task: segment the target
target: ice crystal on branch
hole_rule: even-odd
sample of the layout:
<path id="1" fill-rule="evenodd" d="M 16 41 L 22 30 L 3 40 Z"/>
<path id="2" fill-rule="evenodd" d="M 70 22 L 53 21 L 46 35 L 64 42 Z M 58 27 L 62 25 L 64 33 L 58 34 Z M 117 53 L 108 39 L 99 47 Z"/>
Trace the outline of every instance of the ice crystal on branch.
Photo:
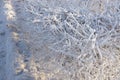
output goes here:
<path id="1" fill-rule="evenodd" d="M 49 48 L 57 53 L 61 53 L 66 56 L 69 56 L 77 60 L 80 66 L 77 70 L 81 74 L 88 75 L 83 79 L 88 80 L 96 80 L 101 74 L 102 76 L 101 80 L 107 79 L 107 72 L 109 72 L 111 76 L 114 71 L 112 65 L 116 65 L 115 68 L 119 68 L 119 65 L 117 65 L 113 62 L 119 60 L 120 54 L 120 0 L 49 0 L 49 4 L 46 0 L 26 0 L 24 5 L 26 12 L 27 13 L 33 15 L 28 18 L 28 22 L 32 23 L 39 27 L 42 31 L 50 32 L 51 35 L 48 39 L 47 36 L 43 36 L 48 40 L 50 37 L 53 41 L 49 46 Z M 110 73 L 106 68 L 106 66 L 110 66 L 111 67 L 107 69 L 113 70 Z M 81 80 L 83 76 L 80 76 Z M 115 80 L 112 77 L 111 80 Z M 111 63 L 108 61 L 112 61 Z M 119 62 L 120 61 L 116 62 L 119 63 Z"/>
<path id="2" fill-rule="evenodd" d="M 48 4 L 44 1 L 36 0 L 37 1 L 27 0 L 26 2 L 25 9 L 36 17 L 39 17 L 40 21 L 39 19 L 38 21 L 43 23 L 43 28 L 49 31 L 54 35 L 56 36 L 60 36 L 61 34 L 62 38 L 59 40 L 58 40 L 50 46 L 50 48 L 58 52 L 62 52 L 64 54 L 72 56 L 76 58 L 80 58 L 81 56 L 82 55 L 89 54 L 97 56 L 101 59 L 104 54 L 109 54 L 108 52 L 104 52 L 104 46 L 111 47 L 115 44 L 113 43 L 120 38 L 120 31 L 119 33 L 120 27 L 120 7 L 119 0 L 111 1 L 105 1 L 101 2 L 101 0 L 94 0 L 96 1 L 90 0 L 80 0 L 78 1 L 79 5 L 75 8 L 78 8 L 74 10 L 74 4 L 75 2 L 73 0 L 73 6 L 69 5 L 69 8 L 66 8 L 59 5 L 55 8 L 52 8 L 49 6 L 54 5 L 58 3 L 55 1 L 51 1 L 50 4 L 52 5 L 46 5 Z M 116 44 L 115 46 L 116 46 L 119 48 Z M 67 1 L 64 2 L 67 3 Z M 95 4 L 97 3 L 98 5 Z M 92 6 L 93 4 L 93 8 Z"/>

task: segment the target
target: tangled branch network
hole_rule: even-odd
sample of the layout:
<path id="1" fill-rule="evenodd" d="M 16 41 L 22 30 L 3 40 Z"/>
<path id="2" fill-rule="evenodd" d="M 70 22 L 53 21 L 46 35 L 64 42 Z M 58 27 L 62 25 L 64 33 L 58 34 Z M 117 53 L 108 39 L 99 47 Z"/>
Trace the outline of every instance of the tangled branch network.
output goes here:
<path id="1" fill-rule="evenodd" d="M 48 0 L 49 2 L 48 4 L 47 0 L 46 0 L 26 0 L 24 4 L 25 9 L 28 14 L 33 15 L 29 17 L 27 17 L 28 22 L 35 24 L 39 24 L 37 26 L 44 31 L 50 32 L 53 37 L 54 35 L 54 42 L 50 44 L 49 48 L 54 51 L 58 53 L 62 53 L 63 55 L 72 57 L 80 63 L 80 65 L 83 64 L 81 68 L 76 70 L 81 74 L 81 76 L 79 76 L 82 80 L 82 74 L 86 75 L 85 80 L 94 80 L 98 80 L 98 77 L 102 76 L 100 80 L 104 80 L 108 79 L 109 80 L 107 76 L 111 76 L 110 80 L 117 80 L 116 78 L 119 73 L 118 74 L 120 67 L 120 17 L 120 0 Z M 99 62 L 101 63 L 99 65 L 98 61 Z"/>
<path id="2" fill-rule="evenodd" d="M 70 6 L 72 8 L 67 9 L 60 7 L 54 8 L 46 7 L 45 5 L 45 1 L 40 3 L 40 0 L 32 1 L 34 0 L 27 0 L 26 3 L 25 8 L 27 12 L 29 12 L 35 16 L 39 17 L 39 19 L 31 21 L 34 22 L 40 22 L 44 25 L 43 27 L 44 29 L 50 31 L 54 36 L 58 36 L 60 37 L 55 39 L 57 39 L 56 42 L 53 43 L 50 48 L 55 51 L 63 53 L 63 54 L 71 56 L 78 59 L 82 59 L 86 57 L 87 55 L 87 59 L 91 59 L 95 58 L 102 59 L 104 55 L 105 56 L 112 56 L 115 54 L 114 51 L 110 52 L 113 47 L 117 49 L 120 49 L 120 6 L 120 1 L 118 0 L 114 1 L 114 3 L 110 2 L 112 3 L 106 1 L 103 6 L 100 5 L 101 4 L 100 0 L 98 0 L 99 2 L 99 6 L 101 7 L 104 7 L 104 10 L 100 12 L 95 11 L 97 12 L 91 10 L 89 7 L 90 1 L 92 4 L 92 1 L 86 0 L 84 1 L 80 0 L 82 4 L 83 1 L 84 3 L 84 4 L 81 8 L 79 5 L 79 9 L 76 10 Z"/>

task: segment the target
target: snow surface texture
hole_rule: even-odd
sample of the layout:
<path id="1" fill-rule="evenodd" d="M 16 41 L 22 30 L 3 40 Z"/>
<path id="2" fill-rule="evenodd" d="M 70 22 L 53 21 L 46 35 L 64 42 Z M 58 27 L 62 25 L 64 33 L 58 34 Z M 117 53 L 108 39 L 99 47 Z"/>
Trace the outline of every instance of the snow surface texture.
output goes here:
<path id="1" fill-rule="evenodd" d="M 5 71 L 6 55 L 5 46 L 6 37 L 5 39 L 6 32 L 5 34 L 5 28 L 2 26 L 5 26 L 4 22 L 5 24 L 5 18 L 3 14 L 4 13 L 3 11 L 3 7 L 2 7 L 3 5 L 0 0 L 0 80 L 5 80 L 5 76 L 6 78 L 5 74 L 4 70 Z M 2 16 L 1 17 L 1 15 L 2 15 Z"/>
<path id="2" fill-rule="evenodd" d="M 1 7 L 1 11 L 5 12 L 6 12 L 6 16 L 1 14 L 0 18 L 4 19 L 6 18 L 7 22 L 7 28 L 4 28 L 5 24 L 0 28 L 0 80 L 120 80 L 120 0 L 0 0 L 4 2 L 1 6 L 7 9 L 4 11 Z M 0 25 L 5 22 L 0 19 Z M 4 36 L 7 34 L 10 36 Z M 3 75 L 7 75 L 4 78 Z M 6 46 L 4 45 L 6 41 Z M 5 18 L 2 18 L 3 15 Z"/>

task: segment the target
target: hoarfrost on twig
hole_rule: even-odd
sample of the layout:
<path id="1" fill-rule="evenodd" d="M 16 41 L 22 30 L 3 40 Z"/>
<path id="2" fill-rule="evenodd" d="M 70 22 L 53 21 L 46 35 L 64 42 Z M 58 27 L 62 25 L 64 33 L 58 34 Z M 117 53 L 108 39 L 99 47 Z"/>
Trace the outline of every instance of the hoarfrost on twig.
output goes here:
<path id="1" fill-rule="evenodd" d="M 119 3 L 118 5 L 116 4 L 120 1 L 118 0 L 114 1 L 114 3 L 110 3 L 110 1 L 108 0 L 105 2 L 104 3 L 105 6 L 102 6 L 104 9 L 102 13 L 92 12 L 90 8 L 89 7 L 89 3 L 95 4 L 94 3 L 94 1 L 87 0 L 85 1 L 80 0 L 80 2 L 81 2 L 85 3 L 82 10 L 82 8 L 81 7 L 80 11 L 72 11 L 71 9 L 67 11 L 67 9 L 63 10 L 65 9 L 61 7 L 58 9 L 60 10 L 52 9 L 49 7 L 44 6 L 46 5 L 41 4 L 39 0 L 36 0 L 36 2 L 31 0 L 29 1 L 27 0 L 26 3 L 26 5 L 24 6 L 26 10 L 27 11 L 34 14 L 35 16 L 42 17 L 42 19 L 38 21 L 41 22 L 45 22 L 43 27 L 52 32 L 56 36 L 60 34 L 64 35 L 63 40 L 67 35 L 71 37 L 69 41 L 68 43 L 65 43 L 71 46 L 69 47 L 74 47 L 71 45 L 75 44 L 71 42 L 70 41 L 74 41 L 74 40 L 80 43 L 86 42 L 85 43 L 85 44 L 78 47 L 81 48 L 82 48 L 83 52 L 80 52 L 78 56 L 82 54 L 84 54 L 84 50 L 89 48 L 92 47 L 91 50 L 95 48 L 97 48 L 97 49 L 101 56 L 102 54 L 99 48 L 99 47 L 104 45 L 106 43 L 110 41 L 108 40 L 113 40 L 112 35 L 114 35 L 114 38 L 118 38 L 113 34 L 118 34 L 118 35 L 120 34 L 116 32 L 116 27 L 119 26 L 119 20 L 120 20 L 118 16 L 119 16 L 118 12 L 120 12 L 119 5 L 120 7 Z M 41 14 L 43 15 L 45 14 L 44 11 L 47 11 L 48 15 L 46 16 L 41 16 Z M 111 9 L 113 9 L 117 12 L 110 13 Z M 98 1 L 100 0 L 96 0 L 100 3 L 98 4 L 102 4 L 103 3 Z M 53 44 L 60 44 L 57 42 Z M 108 43 L 112 45 L 114 43 Z M 55 6 L 55 2 L 51 4 L 54 4 Z M 45 1 L 42 2 L 46 3 Z M 91 42 L 91 45 L 87 45 L 90 44 Z M 84 12 L 85 10 L 85 14 Z M 62 52 L 64 52 L 63 50 Z M 109 5 L 110 4 L 112 5 Z M 46 26 L 48 27 L 45 27 Z M 71 43 L 73 44 L 70 44 Z M 64 44 L 63 45 L 64 47 Z M 58 46 L 60 45 L 57 45 Z M 74 56 L 74 53 L 73 54 Z"/>
<path id="2" fill-rule="evenodd" d="M 114 0 L 112 3 L 112 0 L 108 0 L 104 1 L 100 0 L 79 0 L 78 3 L 85 3 L 83 4 L 79 4 L 74 11 L 74 6 L 76 5 L 69 6 L 69 8 L 61 7 L 63 6 L 58 6 L 56 10 L 56 8 L 52 8 L 49 6 L 47 6 L 47 7 L 39 2 L 42 2 L 38 0 L 32 1 L 35 3 L 33 3 L 28 0 L 26 0 L 26 3 L 25 8 L 28 13 L 32 13 L 35 16 L 39 17 L 41 23 L 42 21 L 44 30 L 50 31 L 54 36 L 58 36 L 62 35 L 62 39 L 60 40 L 56 38 L 56 42 L 53 43 L 48 47 L 54 51 L 59 52 L 66 55 L 71 56 L 78 60 L 81 63 L 87 59 L 91 61 L 97 60 L 102 60 L 106 57 L 104 56 L 109 54 L 115 56 L 115 51 L 111 52 L 112 54 L 109 53 L 110 48 L 114 45 L 118 48 L 120 49 L 120 42 L 116 43 L 114 43 L 120 40 L 120 1 L 118 0 Z M 98 5 L 95 8 L 95 4 L 100 4 Z M 53 5 L 55 4 L 55 0 L 52 4 Z M 47 4 L 45 1 L 43 2 L 46 4 Z M 27 3 L 29 4 L 27 7 Z M 89 77 L 88 77 L 89 79 L 91 78 Z"/>

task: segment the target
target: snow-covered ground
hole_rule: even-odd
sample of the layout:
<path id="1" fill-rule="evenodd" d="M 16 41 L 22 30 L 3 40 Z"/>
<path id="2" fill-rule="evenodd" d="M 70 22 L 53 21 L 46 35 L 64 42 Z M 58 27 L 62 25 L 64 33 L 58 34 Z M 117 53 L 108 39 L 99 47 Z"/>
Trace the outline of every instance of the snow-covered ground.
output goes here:
<path id="1" fill-rule="evenodd" d="M 120 4 L 120 0 L 0 0 L 0 80 L 120 80 Z"/>
<path id="2" fill-rule="evenodd" d="M 6 32 L 5 27 L 6 23 L 5 25 L 6 21 L 6 20 L 3 10 L 3 3 L 4 2 L 0 1 L 0 80 L 6 80 L 5 68 L 6 62 L 6 48 L 5 50 L 6 46 L 5 43 L 6 45 Z"/>

